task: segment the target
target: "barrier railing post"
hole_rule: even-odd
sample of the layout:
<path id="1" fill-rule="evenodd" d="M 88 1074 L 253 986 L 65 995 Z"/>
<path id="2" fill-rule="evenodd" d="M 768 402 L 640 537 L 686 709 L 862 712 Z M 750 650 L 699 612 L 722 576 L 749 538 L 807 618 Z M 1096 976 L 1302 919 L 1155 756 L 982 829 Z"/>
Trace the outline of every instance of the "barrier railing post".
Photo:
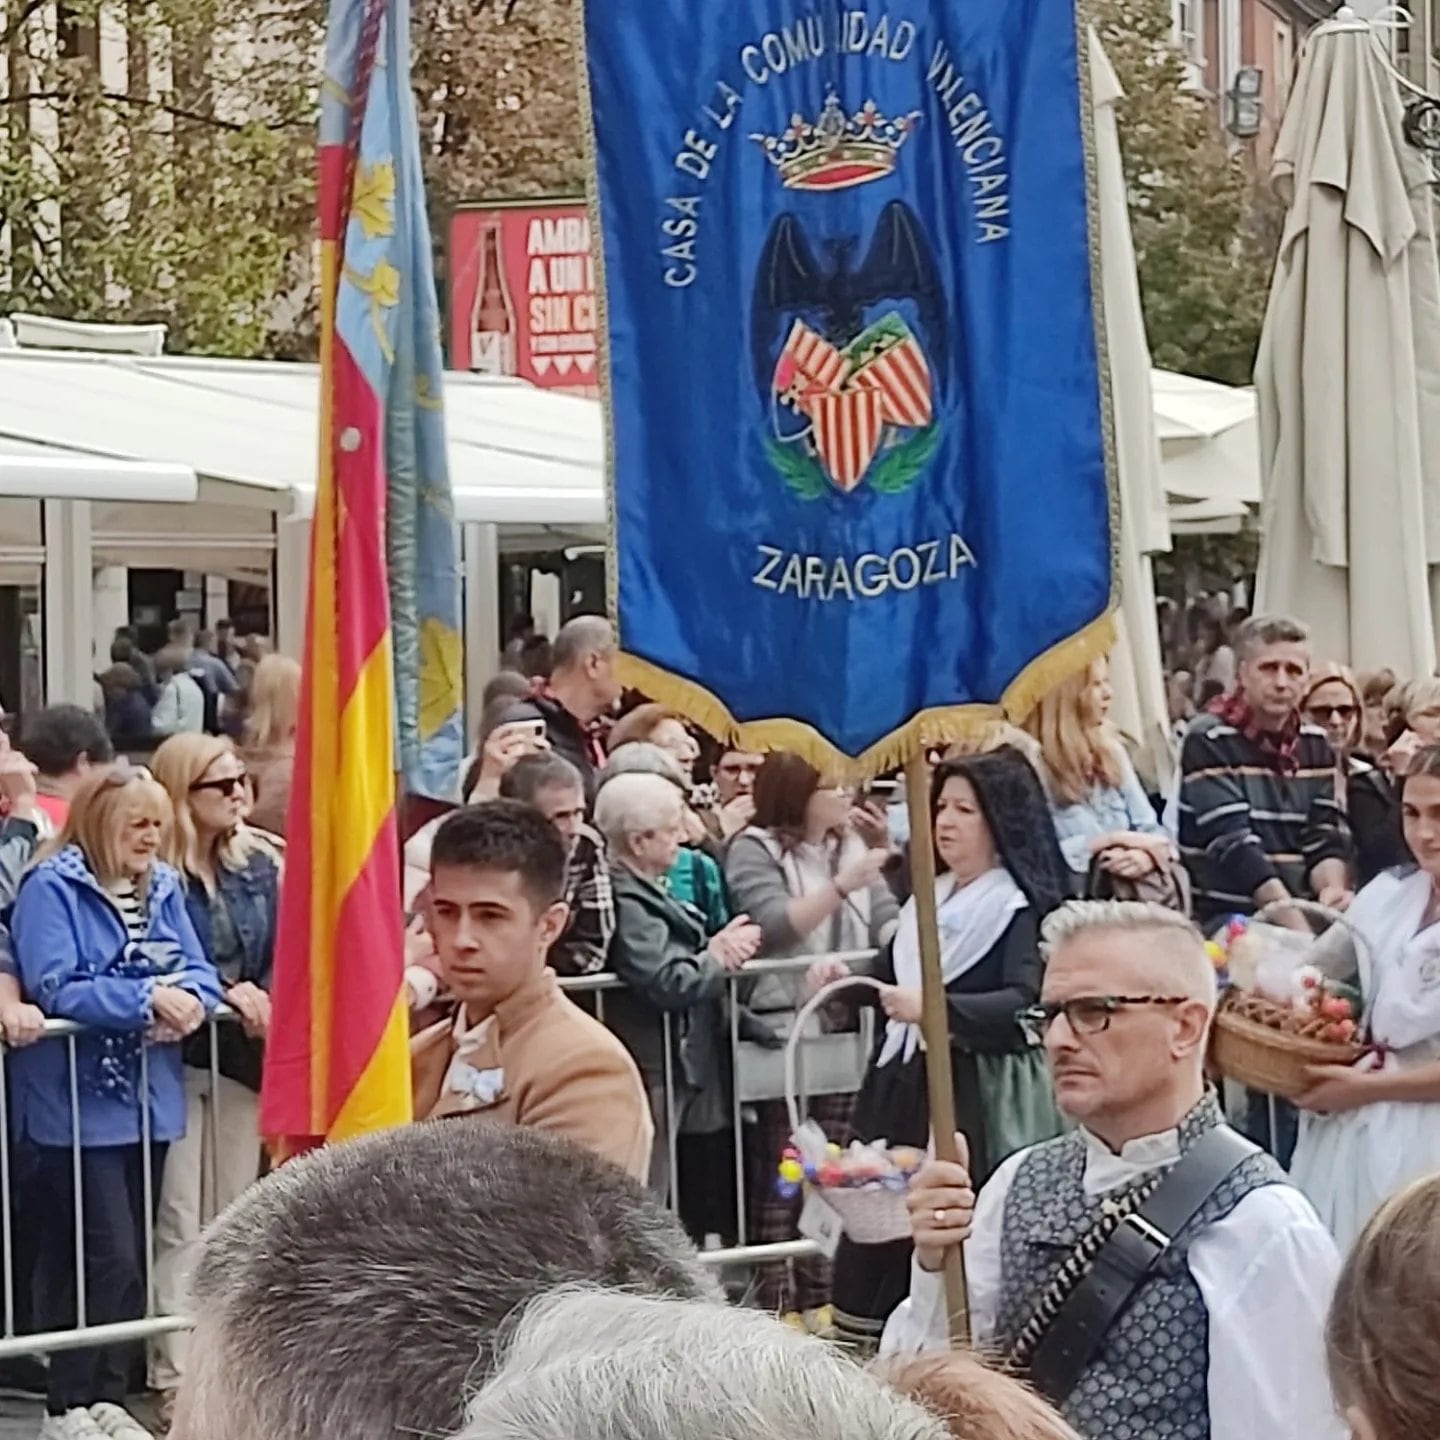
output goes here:
<path id="1" fill-rule="evenodd" d="M 4 1336 L 9 1337 L 15 1334 L 15 1282 L 12 1223 L 11 1129 L 9 1111 L 7 1049 L 0 1056 L 0 1202 L 4 1206 L 3 1225 L 3 1248 L 0 1252 L 0 1261 L 3 1265 L 4 1303 Z"/>
<path id="2" fill-rule="evenodd" d="M 155 1257 L 154 1226 L 155 1213 L 152 1144 L 153 1129 L 151 1111 L 149 1077 L 149 1044 L 142 1042 L 140 1053 L 140 1095 L 142 1190 L 144 1214 L 145 1315 L 148 1319 L 154 1312 L 154 1261 Z"/>
<path id="3" fill-rule="evenodd" d="M 72 1171 L 75 1241 L 76 1295 L 76 1325 L 78 1329 L 86 1328 L 88 1317 L 85 1256 L 84 1197 L 84 1175 L 78 1090 L 78 1060 L 76 1034 L 72 1031 L 67 1035 L 68 1069 L 72 1139 Z"/>
<path id="4" fill-rule="evenodd" d="M 674 1067 L 672 1017 L 668 1011 L 663 1013 L 664 1086 L 664 1119 L 668 1152 L 668 1202 L 670 1209 L 678 1211 L 679 1190 L 678 1183 L 678 1166 L 677 1121 L 674 1086 Z"/>
<path id="5" fill-rule="evenodd" d="M 221 1077 L 218 1059 L 219 1040 L 218 1021 L 213 1017 L 206 1022 L 209 1028 L 209 1076 L 210 1086 L 208 1114 L 201 1112 L 201 1154 L 209 1173 L 209 1208 L 207 1213 L 202 1185 L 200 1216 L 202 1226 L 213 1220 L 220 1210 L 219 1152 L 222 1130 L 220 1109 L 221 1105 Z"/>
<path id="6" fill-rule="evenodd" d="M 732 1100 L 733 1161 L 736 1193 L 736 1233 L 738 1242 L 742 1245 L 747 1241 L 748 1225 L 743 1150 L 743 1106 L 741 1098 L 741 1089 L 739 1041 L 739 1021 L 740 1003 L 737 979 L 732 974 L 728 979 L 729 1009 L 730 1069 Z"/>

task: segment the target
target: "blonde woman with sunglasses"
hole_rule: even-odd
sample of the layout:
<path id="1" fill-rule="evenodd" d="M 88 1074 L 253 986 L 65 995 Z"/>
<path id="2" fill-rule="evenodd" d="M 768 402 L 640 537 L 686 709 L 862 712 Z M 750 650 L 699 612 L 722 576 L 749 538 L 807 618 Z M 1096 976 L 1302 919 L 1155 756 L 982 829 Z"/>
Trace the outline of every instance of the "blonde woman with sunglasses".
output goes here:
<path id="1" fill-rule="evenodd" d="M 167 1148 L 185 1134 L 186 1115 L 180 1041 L 198 1029 L 219 1001 L 220 984 L 186 912 L 182 879 L 162 858 L 173 820 L 169 795 L 146 771 L 123 764 L 92 772 L 75 790 L 62 831 L 23 880 L 10 918 L 15 955 L 24 993 L 49 1016 L 85 1026 L 72 1045 L 49 1040 L 8 1056 L 14 1132 L 34 1147 L 36 1212 L 45 1215 L 36 1279 L 36 1327 L 43 1331 L 70 1329 L 77 1323 L 76 1212 L 83 1200 L 83 1263 L 87 1324 L 100 1325 L 138 1318 L 146 1311 L 146 1262 L 142 1250 L 146 1200 L 159 1193 Z M 50 1359 L 44 1440 L 138 1440 L 145 1436 L 121 1407 L 127 1391 L 129 1350 L 113 1345 L 58 1352 Z M 72 1144 L 81 1155 L 77 1176 Z"/>
<path id="2" fill-rule="evenodd" d="M 153 755 L 154 773 L 169 795 L 175 816 L 166 857 L 183 878 L 186 908 L 205 952 L 219 973 L 226 1001 L 240 1018 L 194 1034 L 184 1048 L 188 1126 L 185 1138 L 174 1147 L 167 1165 L 156 1230 L 156 1294 L 160 1310 L 173 1313 L 184 1307 L 184 1275 L 202 1227 L 258 1178 L 261 1160 L 258 1108 L 263 1049 L 270 1018 L 269 988 L 276 932 L 281 842 L 246 824 L 251 798 L 245 762 L 227 737 L 187 734 L 167 739 Z M 163 1394 L 173 1391 L 181 1381 L 186 1336 L 164 1336 L 152 1346 L 150 1383 Z"/>

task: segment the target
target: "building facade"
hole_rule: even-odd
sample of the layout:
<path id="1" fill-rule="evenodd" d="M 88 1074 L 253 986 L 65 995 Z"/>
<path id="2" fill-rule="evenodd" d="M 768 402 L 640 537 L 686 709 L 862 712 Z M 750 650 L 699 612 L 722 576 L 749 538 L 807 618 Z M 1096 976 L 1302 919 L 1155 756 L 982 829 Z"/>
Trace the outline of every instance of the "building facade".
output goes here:
<path id="1" fill-rule="evenodd" d="M 1262 168 L 1272 153 L 1293 78 L 1297 56 L 1305 33 L 1329 8 L 1326 0 L 1171 0 L 1174 39 L 1186 58 L 1188 87 L 1214 105 L 1217 121 L 1234 146 L 1250 146 Z"/>

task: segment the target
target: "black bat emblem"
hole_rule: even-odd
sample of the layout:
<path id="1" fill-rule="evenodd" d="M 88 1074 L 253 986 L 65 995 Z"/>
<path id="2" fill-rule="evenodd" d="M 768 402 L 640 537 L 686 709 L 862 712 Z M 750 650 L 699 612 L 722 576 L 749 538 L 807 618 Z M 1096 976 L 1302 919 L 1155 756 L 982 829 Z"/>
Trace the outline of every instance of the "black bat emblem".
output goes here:
<path id="1" fill-rule="evenodd" d="M 903 201 L 891 201 L 882 212 L 864 260 L 857 270 L 850 267 L 859 239 L 850 236 L 826 242 L 829 264 L 819 263 L 797 218 L 788 212 L 777 217 L 761 253 L 752 303 L 751 345 L 755 380 L 762 397 L 771 392 L 775 351 L 796 318 L 803 318 L 833 344 L 842 348 L 864 328 L 866 308 L 888 300 L 914 299 L 926 343 L 927 356 L 937 388 L 943 387 L 948 371 L 948 342 L 944 297 L 934 253 L 917 217 Z"/>

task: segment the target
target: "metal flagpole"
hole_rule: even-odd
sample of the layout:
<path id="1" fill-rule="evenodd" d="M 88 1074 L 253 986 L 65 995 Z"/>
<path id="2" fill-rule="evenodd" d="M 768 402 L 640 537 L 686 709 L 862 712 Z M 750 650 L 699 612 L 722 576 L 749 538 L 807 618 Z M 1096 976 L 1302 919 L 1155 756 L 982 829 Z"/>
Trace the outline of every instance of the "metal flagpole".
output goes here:
<path id="1" fill-rule="evenodd" d="M 930 777 L 923 749 L 907 763 L 905 775 L 909 820 L 912 884 L 916 906 L 923 992 L 922 1031 L 925 1043 L 930 1116 L 937 1159 L 956 1162 L 960 1159 L 955 1141 L 956 1121 L 947 1010 L 941 965 L 937 913 L 935 899 L 936 873 L 929 791 Z M 946 1253 L 944 1275 L 951 1344 L 955 1348 L 968 1347 L 972 1338 L 967 1284 L 962 1247 L 955 1246 Z"/>

